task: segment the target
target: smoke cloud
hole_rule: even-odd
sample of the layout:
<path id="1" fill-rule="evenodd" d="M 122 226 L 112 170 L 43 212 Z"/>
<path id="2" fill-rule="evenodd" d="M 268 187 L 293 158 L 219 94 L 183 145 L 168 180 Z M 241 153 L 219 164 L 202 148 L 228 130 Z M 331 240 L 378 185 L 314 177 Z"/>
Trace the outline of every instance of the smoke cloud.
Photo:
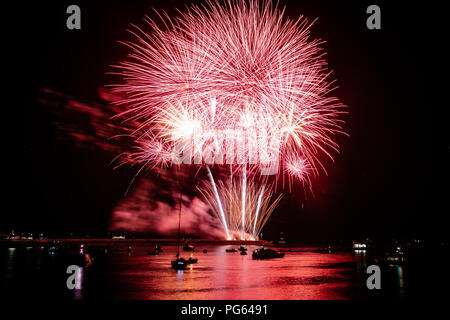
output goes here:
<path id="1" fill-rule="evenodd" d="M 113 211 L 112 215 L 111 228 L 112 231 L 122 230 L 135 233 L 155 233 L 159 235 L 170 236 L 176 236 L 178 232 L 179 215 L 180 205 L 180 197 L 176 192 L 169 191 L 172 201 L 154 200 L 159 197 L 156 184 L 148 179 L 144 178 L 130 195 L 119 203 Z M 218 224 L 216 219 L 208 212 L 209 207 L 201 200 L 197 197 L 191 198 L 185 195 L 181 195 L 181 234 L 193 235 L 211 238 L 225 238 L 225 235 Z"/>

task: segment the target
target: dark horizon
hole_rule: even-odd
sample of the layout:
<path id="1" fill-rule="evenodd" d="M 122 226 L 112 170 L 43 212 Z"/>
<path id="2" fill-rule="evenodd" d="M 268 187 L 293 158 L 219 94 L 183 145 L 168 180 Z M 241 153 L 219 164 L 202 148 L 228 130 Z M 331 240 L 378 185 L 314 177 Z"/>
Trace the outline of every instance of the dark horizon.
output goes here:
<path id="1" fill-rule="evenodd" d="M 412 28 L 408 21 L 423 9 L 379 2 L 382 12 L 382 30 L 369 30 L 365 27 L 366 9 L 371 2 L 344 3 L 280 1 L 290 19 L 302 14 L 311 20 L 320 17 L 311 30 L 312 37 L 325 40 L 326 59 L 339 87 L 334 93 L 348 108 L 344 127 L 350 136 L 339 136 L 340 154 L 334 154 L 335 164 L 328 163 L 328 176 L 322 175 L 313 182 L 314 196 L 307 194 L 307 200 L 299 189 L 285 195 L 263 230 L 265 239 L 277 239 L 282 230 L 290 242 L 323 242 L 339 240 L 407 238 L 448 239 L 445 215 L 449 213 L 448 186 L 449 141 L 443 130 L 448 127 L 436 125 L 437 120 L 446 119 L 444 104 L 431 105 L 425 90 L 430 80 L 426 72 L 433 57 L 419 41 L 432 38 L 422 26 Z M 112 210 L 123 197 L 137 169 L 123 168 L 114 170 L 110 163 L 115 155 L 96 149 L 77 148 L 72 140 L 61 139 L 61 133 L 54 125 L 54 115 L 40 103 L 41 89 L 48 88 L 88 103 L 98 100 L 97 89 L 113 82 L 110 66 L 125 57 L 127 50 L 116 41 L 131 39 L 126 30 L 133 23 L 142 26 L 144 14 L 152 15 L 151 7 L 175 14 L 174 6 L 183 9 L 185 4 L 198 1 L 150 1 L 123 3 L 118 1 L 96 2 L 79 1 L 83 17 L 82 30 L 68 31 L 65 24 L 67 1 L 57 4 L 39 3 L 40 22 L 31 31 L 30 41 L 36 50 L 31 62 L 34 79 L 32 91 L 25 93 L 29 101 L 20 106 L 24 112 L 23 147 L 23 188 L 16 192 L 22 207 L 20 212 L 5 213 L 6 223 L 1 224 L 0 231 L 44 232 L 48 235 L 76 233 L 107 234 Z M 82 118 L 73 121 L 82 126 L 89 122 Z"/>

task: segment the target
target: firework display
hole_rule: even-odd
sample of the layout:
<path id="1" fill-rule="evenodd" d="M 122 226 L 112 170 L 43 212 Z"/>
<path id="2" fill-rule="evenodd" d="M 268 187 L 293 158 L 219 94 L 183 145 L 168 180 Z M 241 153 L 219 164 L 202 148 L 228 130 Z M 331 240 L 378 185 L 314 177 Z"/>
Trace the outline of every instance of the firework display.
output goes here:
<path id="1" fill-rule="evenodd" d="M 296 21 L 289 18 L 269 1 L 261 2 L 251 0 L 224 2 L 209 1 L 203 7 L 191 6 L 175 19 L 163 14 L 158 22 L 147 17 L 145 28 L 134 27 L 131 31 L 135 40 L 123 43 L 131 49 L 128 59 L 114 66 L 123 83 L 112 86 L 114 91 L 124 97 L 116 102 L 121 111 L 117 116 L 133 124 L 132 136 L 137 146 L 126 157 L 144 167 L 152 168 L 175 166 L 196 166 L 205 170 L 207 178 L 197 187 L 223 226 L 228 238 L 255 239 L 279 201 L 274 182 L 281 179 L 290 185 L 296 181 L 311 188 L 311 178 L 326 171 L 322 157 L 332 158 L 332 153 L 339 149 L 333 138 L 338 133 L 343 133 L 341 116 L 344 106 L 330 93 L 334 88 L 321 46 L 322 41 L 310 38 L 311 23 L 301 15 Z"/>
<path id="2" fill-rule="evenodd" d="M 44 1 L 33 7 L 23 22 L 12 16 L 6 33 L 15 45 L 4 49 L 14 54 L 6 63 L 21 80 L 12 82 L 20 94 L 8 93 L 7 109 L 19 112 L 7 120 L 15 130 L 21 125 L 22 178 L 7 180 L 8 195 L 0 226 L 1 287 L 6 299 L 27 307 L 7 312 L 26 310 L 33 301 L 53 312 L 54 301 L 77 304 L 69 310 L 85 315 L 93 314 L 82 306 L 116 313 L 121 305 L 128 316 L 142 305 L 142 315 L 162 314 L 166 319 L 235 318 L 287 319 L 305 314 L 304 301 L 360 300 L 376 302 L 408 301 L 433 302 L 432 311 L 447 294 L 447 272 L 438 277 L 435 261 L 449 252 L 449 234 L 445 219 L 448 195 L 449 144 L 436 120 L 445 119 L 446 103 L 427 103 L 431 97 L 447 98 L 437 90 L 429 91 L 426 85 L 441 83 L 430 72 L 442 72 L 439 44 L 446 38 L 445 29 L 436 24 L 436 6 L 406 4 L 393 1 L 374 2 L 295 0 L 135 0 L 127 1 Z M 127 305 L 116 300 L 156 302 Z M 327 311 L 313 303 L 314 315 Z M 356 314 L 353 303 L 345 316 Z M 359 317 L 374 311 L 365 307 Z M 5 148 L 5 158 L 11 158 L 10 148 Z M 115 305 L 101 308 L 107 299 Z"/>

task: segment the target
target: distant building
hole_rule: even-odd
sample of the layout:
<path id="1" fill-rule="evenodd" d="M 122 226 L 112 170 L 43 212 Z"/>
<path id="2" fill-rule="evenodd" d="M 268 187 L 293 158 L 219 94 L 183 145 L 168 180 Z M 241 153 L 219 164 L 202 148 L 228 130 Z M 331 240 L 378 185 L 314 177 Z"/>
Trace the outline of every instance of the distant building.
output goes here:
<path id="1" fill-rule="evenodd" d="M 358 242 L 357 241 L 353 241 L 353 243 L 352 248 L 356 250 L 362 250 L 371 249 L 375 247 L 374 242 L 368 239 L 366 239 L 366 240 Z"/>

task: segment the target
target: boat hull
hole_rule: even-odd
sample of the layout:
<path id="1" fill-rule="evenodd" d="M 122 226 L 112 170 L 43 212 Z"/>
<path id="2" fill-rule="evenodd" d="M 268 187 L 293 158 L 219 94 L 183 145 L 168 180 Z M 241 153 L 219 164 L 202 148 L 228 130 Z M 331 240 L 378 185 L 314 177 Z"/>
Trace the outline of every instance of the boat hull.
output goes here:
<path id="1" fill-rule="evenodd" d="M 273 250 L 269 249 L 258 249 L 260 250 L 255 250 L 252 254 L 252 259 L 256 260 L 273 259 L 278 258 L 282 258 L 284 257 L 284 253 L 277 252 Z"/>
<path id="2" fill-rule="evenodd" d="M 182 270 L 186 269 L 187 265 L 186 261 L 174 260 L 176 261 L 171 261 L 172 270 L 173 269 L 178 270 Z"/>

